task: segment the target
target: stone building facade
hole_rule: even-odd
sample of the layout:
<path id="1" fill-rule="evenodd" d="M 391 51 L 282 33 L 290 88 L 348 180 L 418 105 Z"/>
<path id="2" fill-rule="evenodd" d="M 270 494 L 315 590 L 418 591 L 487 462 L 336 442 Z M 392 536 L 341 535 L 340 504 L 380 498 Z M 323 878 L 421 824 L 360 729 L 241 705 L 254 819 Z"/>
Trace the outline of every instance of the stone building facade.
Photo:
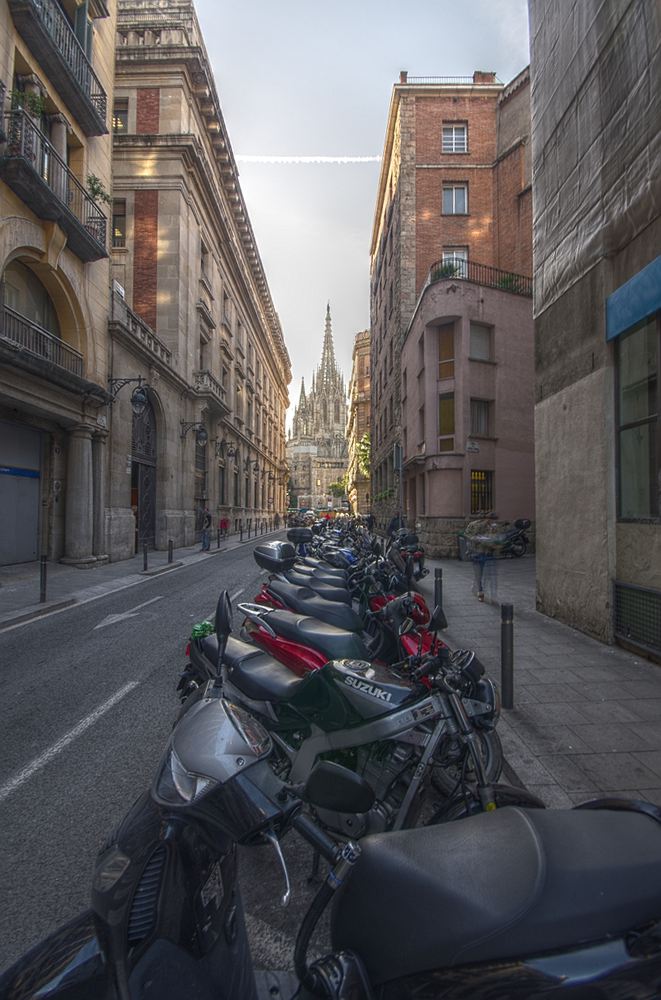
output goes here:
<path id="1" fill-rule="evenodd" d="M 402 73 L 391 100 L 375 214 L 371 251 L 372 417 L 372 486 L 374 511 L 382 525 L 401 507 L 433 554 L 457 554 L 457 531 L 479 510 L 498 508 L 499 517 L 534 517 L 533 414 L 533 336 L 531 290 L 532 259 L 529 73 L 525 70 L 505 87 L 491 73 L 475 72 L 472 78 L 414 78 Z"/>
<path id="2" fill-rule="evenodd" d="M 109 224 L 107 200 L 111 184 L 110 118 L 112 109 L 115 26 L 115 0 L 44 0 L 40 3 L 0 0 L 0 370 L 0 565 L 31 561 L 43 555 L 87 568 L 107 559 L 104 523 L 108 388 Z"/>
<path id="3" fill-rule="evenodd" d="M 118 0 L 116 82 L 113 112 L 113 201 L 111 354 L 113 378 L 134 380 L 118 392 L 111 411 L 110 488 L 107 521 L 108 548 L 113 559 L 128 557 L 140 546 L 190 545 L 198 536 L 205 507 L 216 521 L 226 517 L 232 529 L 241 521 L 255 524 L 285 511 L 286 480 L 284 423 L 291 375 L 290 362 L 239 183 L 237 169 L 200 28 L 191 0 Z M 134 388 L 146 388 L 147 406 L 136 416 L 132 406 Z"/>
<path id="4" fill-rule="evenodd" d="M 365 330 L 355 335 L 352 363 L 352 370 L 349 388 L 349 399 L 347 429 L 348 467 L 348 496 L 350 509 L 353 514 L 368 514 L 371 509 L 370 477 L 361 466 L 359 459 L 361 443 L 367 442 L 369 447 L 371 403 L 370 380 L 370 330 Z"/>
<path id="5" fill-rule="evenodd" d="M 345 509 L 341 499 L 332 496 L 329 487 L 343 478 L 347 472 L 348 456 L 346 435 L 347 415 L 347 403 L 345 381 L 335 359 L 330 308 L 328 304 L 326 314 L 321 362 L 313 376 L 311 390 L 307 393 L 302 379 L 299 401 L 295 409 L 286 451 L 290 478 L 290 507 L 301 509 L 326 509 L 330 506 L 339 509 Z"/>
<path id="6" fill-rule="evenodd" d="M 606 641 L 617 640 L 661 657 L 661 238 L 661 118 L 658 99 L 661 27 L 658 5 L 645 3 L 604 3 L 597 0 L 571 0 L 560 9 L 550 0 L 530 0 L 533 174 L 535 190 L 534 247 L 536 353 L 537 585 L 539 609 Z"/>

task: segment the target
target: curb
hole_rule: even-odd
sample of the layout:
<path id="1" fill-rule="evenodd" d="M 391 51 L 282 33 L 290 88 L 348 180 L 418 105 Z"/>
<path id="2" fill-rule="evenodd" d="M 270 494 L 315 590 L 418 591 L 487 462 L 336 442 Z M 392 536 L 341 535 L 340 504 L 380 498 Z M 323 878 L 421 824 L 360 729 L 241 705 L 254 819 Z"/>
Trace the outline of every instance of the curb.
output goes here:
<path id="1" fill-rule="evenodd" d="M 14 625 L 18 624 L 42 617 L 56 610 L 59 610 L 73 605 L 77 603 L 76 598 L 67 598 L 65 599 L 45 602 L 41 604 L 26 607 L 22 611 L 15 613 L 10 613 L 0 616 L 0 631 L 8 628 Z"/>
<path id="2" fill-rule="evenodd" d="M 152 576 L 165 573 L 184 565 L 183 561 L 178 561 L 172 563 L 146 570 L 140 571 L 139 576 Z"/>

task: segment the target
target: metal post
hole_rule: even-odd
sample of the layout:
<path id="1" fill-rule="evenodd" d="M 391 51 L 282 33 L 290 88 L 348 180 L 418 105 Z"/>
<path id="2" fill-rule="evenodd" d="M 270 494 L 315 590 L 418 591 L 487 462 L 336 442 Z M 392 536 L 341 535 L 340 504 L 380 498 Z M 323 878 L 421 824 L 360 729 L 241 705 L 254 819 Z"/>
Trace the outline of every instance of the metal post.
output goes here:
<path id="1" fill-rule="evenodd" d="M 173 561 L 173 540 L 169 538 L 168 543 L 168 564 L 171 564 Z"/>
<path id="2" fill-rule="evenodd" d="M 239 523 L 240 541 L 243 541 L 243 522 L 240 518 Z"/>
<path id="3" fill-rule="evenodd" d="M 443 608 L 443 592 L 442 569 L 441 567 L 435 567 L 434 584 L 434 606 L 442 610 Z"/>
<path id="4" fill-rule="evenodd" d="M 148 548 L 146 542 L 143 546 L 143 571 L 147 571 L 148 567 Z"/>
<path id="5" fill-rule="evenodd" d="M 43 554 L 40 558 L 40 603 L 46 602 L 47 578 L 47 557 Z"/>
<path id="6" fill-rule="evenodd" d="M 220 540 L 221 536 L 220 527 L 218 527 L 217 532 L 217 549 L 219 549 L 220 545 Z"/>
<path id="7" fill-rule="evenodd" d="M 514 696 L 513 687 L 513 604 L 502 604 L 501 609 L 501 689 L 502 707 L 506 709 L 513 709 Z"/>
<path id="8" fill-rule="evenodd" d="M 248 538 L 249 540 L 251 536 L 252 518 L 248 518 L 247 520 L 248 530 Z"/>

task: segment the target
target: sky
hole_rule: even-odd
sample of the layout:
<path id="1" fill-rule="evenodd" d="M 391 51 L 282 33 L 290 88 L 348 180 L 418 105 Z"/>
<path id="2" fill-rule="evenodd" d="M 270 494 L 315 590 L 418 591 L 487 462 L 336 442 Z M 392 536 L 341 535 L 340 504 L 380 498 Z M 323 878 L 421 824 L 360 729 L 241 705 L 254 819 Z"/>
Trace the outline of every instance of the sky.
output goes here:
<path id="1" fill-rule="evenodd" d="M 238 165 L 240 183 L 292 365 L 289 420 L 298 400 L 302 375 L 308 388 L 321 358 L 326 306 L 330 302 L 336 358 L 349 386 L 354 334 L 369 327 L 369 251 L 381 156 L 392 89 L 403 69 L 411 76 L 471 76 L 474 70 L 494 71 L 505 84 L 529 63 L 527 0 L 325 0 L 194 0 L 232 147 Z M 360 162 L 311 162 L 315 157 L 356 159 Z M 274 156 L 301 162 L 267 161 Z"/>

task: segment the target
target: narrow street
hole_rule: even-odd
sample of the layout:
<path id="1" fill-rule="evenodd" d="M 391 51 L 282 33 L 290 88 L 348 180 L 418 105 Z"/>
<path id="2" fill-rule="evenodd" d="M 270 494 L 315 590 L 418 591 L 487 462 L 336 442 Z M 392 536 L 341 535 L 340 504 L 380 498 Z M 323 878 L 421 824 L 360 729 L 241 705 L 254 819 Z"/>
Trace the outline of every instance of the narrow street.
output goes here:
<path id="1" fill-rule="evenodd" d="M 169 734 L 178 703 L 175 694 L 177 676 L 184 663 L 184 646 L 193 623 L 211 614 L 221 588 L 226 587 L 236 600 L 253 600 L 260 572 L 251 555 L 255 544 L 247 545 L 90 603 L 0 634 L 0 659 L 3 664 L 4 695 L 0 707 L 3 752 L 0 767 L 0 877 L 3 888 L 5 928 L 0 946 L 0 968 L 4 968 L 41 938 L 88 905 L 92 868 L 97 850 L 140 792 L 150 783 Z"/>

